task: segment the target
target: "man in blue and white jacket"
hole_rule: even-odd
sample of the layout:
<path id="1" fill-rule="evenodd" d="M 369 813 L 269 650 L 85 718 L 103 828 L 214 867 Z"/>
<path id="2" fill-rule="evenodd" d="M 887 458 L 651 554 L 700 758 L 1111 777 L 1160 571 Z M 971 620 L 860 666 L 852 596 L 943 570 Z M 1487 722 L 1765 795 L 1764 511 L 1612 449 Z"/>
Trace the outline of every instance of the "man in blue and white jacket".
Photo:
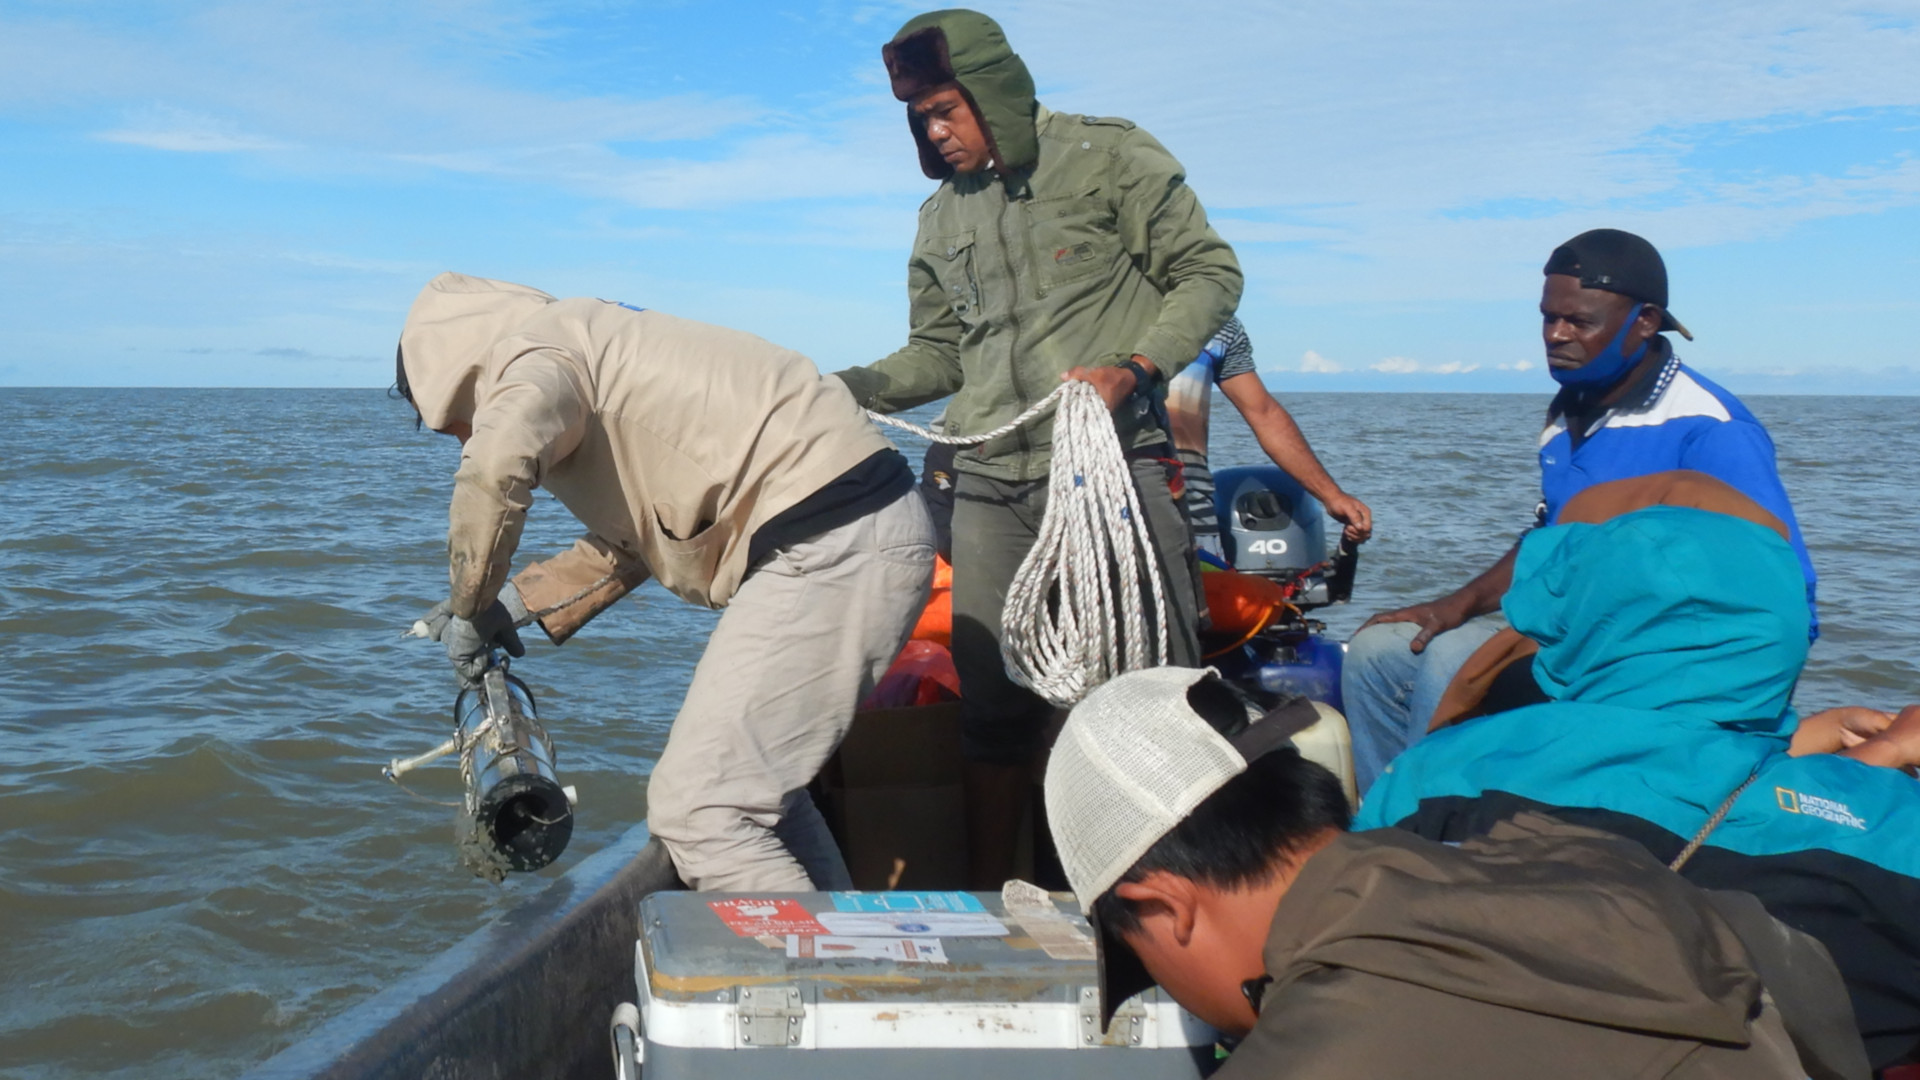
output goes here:
<path id="1" fill-rule="evenodd" d="M 1692 336 L 1667 310 L 1668 284 L 1663 260 L 1649 241 L 1621 230 L 1599 229 L 1583 233 L 1555 249 L 1543 270 L 1542 329 L 1550 374 L 1560 385 L 1539 443 L 1543 498 L 1536 512 L 1536 525 L 1553 525 L 1568 499 L 1593 484 L 1674 469 L 1689 469 L 1713 475 L 1751 498 L 1785 523 L 1803 572 L 1809 609 L 1815 602 L 1815 574 L 1790 503 L 1777 471 L 1774 446 L 1765 429 L 1736 397 L 1681 364 L 1662 332 Z M 1468 656 L 1505 624 L 1497 611 L 1512 579 L 1516 548 L 1464 587 L 1437 600 L 1375 615 L 1353 636 L 1341 684 L 1353 738 L 1356 778 L 1363 794 L 1390 760 L 1424 735 L 1440 696 Z"/>

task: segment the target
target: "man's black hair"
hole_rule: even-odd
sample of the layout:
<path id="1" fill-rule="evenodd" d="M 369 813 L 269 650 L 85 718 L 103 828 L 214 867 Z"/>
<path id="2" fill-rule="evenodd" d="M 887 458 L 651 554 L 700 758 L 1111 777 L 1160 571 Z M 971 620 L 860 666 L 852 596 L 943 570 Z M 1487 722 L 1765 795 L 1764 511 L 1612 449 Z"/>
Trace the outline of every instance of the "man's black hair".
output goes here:
<path id="1" fill-rule="evenodd" d="M 404 363 L 403 346 L 396 345 L 395 378 L 394 384 L 389 388 L 389 396 L 398 397 L 414 408 L 416 415 L 416 431 L 422 427 L 423 419 L 414 400 Z"/>
<path id="2" fill-rule="evenodd" d="M 1328 829 L 1347 831 L 1352 817 L 1339 780 L 1325 767 L 1307 760 L 1289 745 L 1255 758 L 1244 771 L 1209 796 L 1146 852 L 1121 878 L 1119 882 L 1136 882 L 1159 870 L 1222 890 L 1233 890 L 1269 882 L 1291 854 Z M 1134 932 L 1140 925 L 1137 908 L 1110 888 L 1094 901 L 1095 916 L 1102 926 L 1116 933 Z"/>

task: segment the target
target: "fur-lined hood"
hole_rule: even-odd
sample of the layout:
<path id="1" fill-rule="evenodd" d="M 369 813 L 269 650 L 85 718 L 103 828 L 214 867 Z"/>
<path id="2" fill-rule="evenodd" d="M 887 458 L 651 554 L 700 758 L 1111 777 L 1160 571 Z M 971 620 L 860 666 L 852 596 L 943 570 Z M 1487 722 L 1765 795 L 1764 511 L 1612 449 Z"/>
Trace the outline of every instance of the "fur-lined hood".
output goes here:
<path id="1" fill-rule="evenodd" d="M 906 23 L 882 51 L 895 98 L 910 103 L 914 96 L 947 83 L 957 83 L 986 130 L 994 169 L 1002 175 L 1033 166 L 1038 160 L 1035 84 L 1025 64 L 1011 49 L 1000 26 L 988 16 L 966 9 L 946 9 L 920 15 Z M 925 175 L 943 181 L 955 172 L 926 138 L 924 121 L 908 105 L 908 119 Z"/>

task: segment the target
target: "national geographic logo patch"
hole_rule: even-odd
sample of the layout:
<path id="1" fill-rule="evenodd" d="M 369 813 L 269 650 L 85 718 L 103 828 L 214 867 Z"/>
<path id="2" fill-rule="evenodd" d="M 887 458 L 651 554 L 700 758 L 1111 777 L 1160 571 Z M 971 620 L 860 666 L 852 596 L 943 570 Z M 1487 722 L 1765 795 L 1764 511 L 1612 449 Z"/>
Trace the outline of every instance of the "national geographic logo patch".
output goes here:
<path id="1" fill-rule="evenodd" d="M 1788 812 L 1813 817 L 1862 830 L 1867 829 L 1867 823 L 1852 812 L 1844 803 L 1811 795 L 1805 795 L 1783 787 L 1776 787 L 1776 799 L 1780 808 Z"/>

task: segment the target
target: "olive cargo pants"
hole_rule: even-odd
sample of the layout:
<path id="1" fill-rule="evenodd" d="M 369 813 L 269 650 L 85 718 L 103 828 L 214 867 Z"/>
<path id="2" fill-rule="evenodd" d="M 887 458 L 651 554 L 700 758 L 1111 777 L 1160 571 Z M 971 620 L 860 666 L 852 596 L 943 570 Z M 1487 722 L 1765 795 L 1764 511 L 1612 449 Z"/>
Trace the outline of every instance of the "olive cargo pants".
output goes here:
<path id="1" fill-rule="evenodd" d="M 955 488 L 953 518 L 953 657 L 962 687 L 965 755 L 972 761 L 1003 765 L 1023 764 L 1033 758 L 1052 712 L 1052 705 L 1007 677 L 1001 655 L 1002 613 L 1014 574 L 1038 537 L 1048 497 L 1048 481 L 1007 482 L 961 472 Z M 1200 589 L 1189 522 L 1170 488 L 1170 465 L 1155 458 L 1132 458 L 1129 462 L 1168 599 L 1169 662 L 1178 666 L 1198 666 L 1202 661 L 1197 636 Z"/>

